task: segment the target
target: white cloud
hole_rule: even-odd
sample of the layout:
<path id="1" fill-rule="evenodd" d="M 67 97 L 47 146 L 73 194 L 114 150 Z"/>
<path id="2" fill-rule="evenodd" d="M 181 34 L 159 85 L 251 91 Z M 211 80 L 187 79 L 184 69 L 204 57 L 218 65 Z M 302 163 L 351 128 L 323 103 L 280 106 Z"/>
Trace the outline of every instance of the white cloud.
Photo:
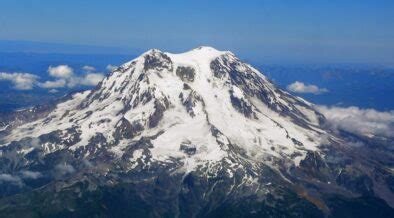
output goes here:
<path id="1" fill-rule="evenodd" d="M 65 87 L 66 83 L 66 80 L 62 79 L 58 79 L 60 80 L 50 81 L 45 81 L 44 83 L 40 83 L 38 84 L 40 87 L 49 89 Z"/>
<path id="2" fill-rule="evenodd" d="M 65 163 L 66 164 L 59 164 L 55 166 L 56 173 L 60 175 L 64 175 L 69 174 L 75 172 L 75 170 L 73 166 Z"/>
<path id="3" fill-rule="evenodd" d="M 106 70 L 108 71 L 112 71 L 118 68 L 117 66 L 109 64 L 108 66 L 107 64 Z"/>
<path id="4" fill-rule="evenodd" d="M 328 89 L 324 88 L 319 88 L 318 86 L 314 85 L 307 85 L 301 82 L 297 81 L 296 81 L 293 83 L 288 85 L 287 88 L 290 91 L 296 93 L 311 93 L 316 95 L 319 94 L 323 93 L 328 92 Z"/>
<path id="5" fill-rule="evenodd" d="M 49 66 L 48 71 L 48 72 L 50 75 L 50 76 L 58 78 L 68 78 L 72 76 L 73 76 L 73 69 L 67 65 L 60 65 L 55 67 Z"/>
<path id="6" fill-rule="evenodd" d="M 74 69 L 66 65 L 61 65 L 53 67 L 49 65 L 48 72 L 50 76 L 57 79 L 40 82 L 38 81 L 39 77 L 33 74 L 25 73 L 12 73 L 0 72 L 0 81 L 4 80 L 12 82 L 14 89 L 23 90 L 30 90 L 37 86 L 46 89 L 50 89 L 51 93 L 57 92 L 56 88 L 62 88 L 67 87 L 72 88 L 78 86 L 94 86 L 98 84 L 104 77 L 104 73 L 94 73 L 96 69 L 90 66 L 84 66 L 83 68 L 86 72 L 86 74 L 82 76 L 78 76 L 74 75 Z"/>
<path id="7" fill-rule="evenodd" d="M 92 72 L 96 71 L 96 68 L 92 67 L 94 66 L 89 66 L 87 65 L 82 67 L 83 70 L 88 72 Z"/>
<path id="8" fill-rule="evenodd" d="M 56 89 L 51 89 L 47 92 L 52 93 L 57 93 L 59 91 Z"/>
<path id="9" fill-rule="evenodd" d="M 84 86 L 94 86 L 98 84 L 104 77 L 104 75 L 100 73 L 89 73 L 87 74 L 86 74 L 82 77 L 70 77 L 67 81 L 67 86 L 71 88 L 77 86 L 81 85 Z"/>
<path id="10" fill-rule="evenodd" d="M 21 173 L 23 178 L 30 179 L 37 179 L 43 176 L 42 175 L 40 172 L 30 171 L 26 170 L 28 171 L 22 171 Z"/>
<path id="11" fill-rule="evenodd" d="M 41 149 L 41 142 L 39 138 L 33 138 L 30 142 L 32 147 L 36 149 Z"/>
<path id="12" fill-rule="evenodd" d="M 103 74 L 99 73 L 88 73 L 90 74 L 86 74 L 81 81 L 81 85 L 92 86 L 96 85 L 103 80 L 104 76 Z"/>
<path id="13" fill-rule="evenodd" d="M 4 80 L 11 81 L 13 85 L 13 88 L 19 90 L 30 90 L 33 88 L 39 77 L 35 75 L 27 73 L 9 73 L 1 72 L 0 75 L 0 80 Z"/>
<path id="14" fill-rule="evenodd" d="M 357 107 L 338 107 L 316 106 L 319 111 L 326 117 L 328 121 L 334 128 L 344 130 L 358 135 L 369 136 L 367 137 L 373 136 L 394 137 L 394 111 L 383 112 L 377 111 L 373 109 L 361 109 Z"/>
<path id="15" fill-rule="evenodd" d="M 21 179 L 17 176 L 15 176 L 8 174 L 2 173 L 4 174 L 0 174 L 0 182 L 12 183 L 13 184 L 21 185 L 22 183 Z"/>
<path id="16" fill-rule="evenodd" d="M 72 68 L 66 65 L 61 65 L 54 67 L 50 66 L 48 69 L 49 75 L 56 78 L 60 78 L 57 80 L 51 81 L 47 81 L 38 84 L 42 88 L 52 89 L 66 87 L 72 88 L 80 85 L 85 86 L 94 86 L 98 84 L 105 76 L 101 73 L 93 73 L 96 69 L 91 66 L 85 66 L 81 68 L 87 72 L 84 76 L 78 76 L 74 75 Z"/>
<path id="17" fill-rule="evenodd" d="M 72 88 L 78 86 L 81 82 L 82 78 L 80 77 L 71 77 L 67 79 L 67 87 Z"/>

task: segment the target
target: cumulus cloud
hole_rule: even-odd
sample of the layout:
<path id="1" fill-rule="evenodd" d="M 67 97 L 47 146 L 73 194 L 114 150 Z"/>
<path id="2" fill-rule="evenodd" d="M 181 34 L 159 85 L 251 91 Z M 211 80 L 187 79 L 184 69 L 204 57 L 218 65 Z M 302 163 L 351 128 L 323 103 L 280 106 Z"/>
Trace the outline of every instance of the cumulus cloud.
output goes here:
<path id="1" fill-rule="evenodd" d="M 22 180 L 17 176 L 16 176 L 9 174 L 2 173 L 1 175 L 0 173 L 0 183 L 2 182 L 15 184 L 18 185 L 22 185 Z"/>
<path id="2" fill-rule="evenodd" d="M 81 85 L 92 86 L 97 85 L 102 79 L 103 81 L 104 76 L 103 74 L 97 73 L 91 73 L 87 74 L 83 77 L 81 81 Z"/>
<path id="3" fill-rule="evenodd" d="M 92 66 L 91 66 L 85 65 L 87 66 L 83 66 L 82 69 L 87 72 L 92 72 L 97 71 L 95 70 L 97 69 Z"/>
<path id="4" fill-rule="evenodd" d="M 307 85 L 302 82 L 296 81 L 293 83 L 288 85 L 287 88 L 290 91 L 296 93 L 311 93 L 317 95 L 317 94 L 321 94 L 329 91 L 325 88 L 319 88 L 318 86 L 314 85 Z"/>
<path id="5" fill-rule="evenodd" d="M 49 75 L 56 78 L 68 78 L 72 76 L 73 76 L 73 69 L 67 65 L 60 65 L 55 67 L 49 66 L 48 71 Z"/>
<path id="6" fill-rule="evenodd" d="M 36 83 L 39 77 L 35 75 L 27 73 L 9 73 L 1 72 L 0 75 L 0 80 L 4 80 L 11 81 L 13 85 L 13 88 L 19 90 L 31 90 Z"/>
<path id="7" fill-rule="evenodd" d="M 118 68 L 117 66 L 109 64 L 108 66 L 107 64 L 106 70 L 108 71 L 112 71 Z"/>
<path id="8" fill-rule="evenodd" d="M 372 109 L 361 109 L 357 107 L 338 107 L 316 106 L 317 109 L 326 117 L 328 121 L 334 128 L 347 131 L 359 135 L 371 137 L 374 136 L 390 137 L 394 137 L 394 111 L 382 112 Z"/>
<path id="9" fill-rule="evenodd" d="M 23 178 L 28 179 L 37 179 L 43 176 L 42 175 L 40 172 L 30 171 L 26 170 L 28 171 L 22 171 L 21 173 Z"/>
<path id="10" fill-rule="evenodd" d="M 81 77 L 77 77 L 77 76 L 69 78 L 67 81 L 67 87 L 72 88 L 80 85 L 85 86 L 93 86 L 98 84 L 104 77 L 104 75 L 100 73 L 88 73 Z"/>
<path id="11" fill-rule="evenodd" d="M 49 89 L 52 94 L 58 91 L 55 89 L 67 87 L 72 88 L 78 86 L 94 86 L 98 84 L 104 77 L 104 73 L 95 73 L 96 69 L 91 66 L 85 66 L 82 68 L 86 73 L 81 76 L 74 75 L 74 69 L 67 65 L 60 65 L 58 66 L 49 66 L 48 71 L 49 75 L 55 79 L 42 82 L 38 81 L 39 77 L 33 74 L 27 73 L 12 73 L 0 72 L 0 81 L 4 80 L 12 82 L 14 89 L 23 90 L 30 90 L 37 86 L 45 89 Z"/>
<path id="12" fill-rule="evenodd" d="M 78 76 L 74 75 L 74 69 L 66 65 L 61 65 L 54 67 L 50 66 L 48 69 L 50 76 L 57 78 L 57 80 L 51 81 L 46 81 L 42 83 L 38 83 L 41 88 L 51 89 L 52 93 L 57 91 L 56 88 L 60 88 L 67 87 L 72 88 L 78 86 L 92 86 L 96 85 L 104 78 L 104 74 L 100 73 L 93 73 L 96 69 L 91 66 L 84 66 L 82 69 L 87 72 L 87 73 L 82 76 Z"/>

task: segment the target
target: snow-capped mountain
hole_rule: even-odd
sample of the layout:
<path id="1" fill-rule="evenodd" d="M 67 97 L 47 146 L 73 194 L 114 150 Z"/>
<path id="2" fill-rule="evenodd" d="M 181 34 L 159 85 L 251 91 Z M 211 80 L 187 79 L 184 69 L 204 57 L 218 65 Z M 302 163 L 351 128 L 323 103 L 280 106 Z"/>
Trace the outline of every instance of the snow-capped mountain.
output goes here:
<path id="1" fill-rule="evenodd" d="M 57 130 L 61 143 L 51 142 L 43 144 L 46 153 L 50 153 L 63 149 L 68 149 L 79 153 L 85 157 L 94 156 L 101 146 L 106 145 L 109 152 L 120 158 L 131 142 L 144 138 L 151 138 L 152 147 L 145 151 L 156 161 L 167 162 L 173 159 L 181 159 L 186 169 L 191 170 L 200 165 L 217 162 L 229 156 L 230 146 L 235 146 L 251 161 L 270 163 L 276 159 L 287 159 L 297 164 L 305 157 L 307 151 L 316 151 L 327 133 L 319 127 L 319 121 L 322 117 L 306 102 L 278 89 L 260 73 L 249 65 L 243 63 L 230 52 L 221 52 L 209 47 L 201 47 L 182 54 L 172 54 L 151 50 L 134 60 L 123 65 L 102 81 L 95 90 L 75 94 L 68 100 L 57 105 L 55 109 L 43 118 L 14 128 L 5 139 L 5 143 L 20 140 L 27 137 L 36 138 Z M 99 137 L 103 140 L 89 147 L 89 142 Z"/>
<path id="2" fill-rule="evenodd" d="M 278 88 L 256 69 L 237 58 L 233 53 L 208 47 L 200 47 L 184 53 L 174 54 L 153 49 L 114 70 L 93 90 L 71 94 L 54 106 L 43 108 L 35 108 L 17 113 L 13 117 L 4 119 L 0 132 L 0 160 L 2 173 L 19 179 L 18 189 L 9 184 L 3 191 L 3 195 L 9 195 L 33 189 L 45 185 L 44 192 L 80 193 L 69 198 L 73 201 L 88 201 L 85 193 L 104 192 L 107 188 L 122 187 L 126 184 L 134 190 L 125 199 L 131 196 L 136 202 L 156 209 L 139 212 L 153 216 L 213 216 L 219 211 L 230 211 L 231 200 L 250 209 L 243 214 L 288 215 L 297 214 L 298 210 L 308 209 L 311 216 L 332 214 L 333 209 L 330 198 L 323 194 L 338 195 L 344 198 L 354 198 L 365 192 L 381 198 L 393 205 L 393 191 L 386 192 L 389 186 L 385 180 L 393 173 L 384 169 L 378 169 L 367 159 L 359 158 L 345 146 L 347 142 L 341 135 L 326 128 L 324 117 L 314 109 L 312 104 Z M 76 204 L 67 201 L 57 213 L 81 214 Z M 40 174 L 38 179 L 24 179 L 25 172 Z M 264 203 L 264 210 L 255 207 L 252 200 Z M 6 210 L 14 208 L 5 197 Z M 280 212 L 283 205 L 294 208 Z M 244 199 L 251 203 L 246 206 L 242 204 Z M 172 202 L 164 206 L 162 200 Z M 87 184 L 84 190 L 79 183 Z M 379 172 L 384 177 L 376 177 Z"/>

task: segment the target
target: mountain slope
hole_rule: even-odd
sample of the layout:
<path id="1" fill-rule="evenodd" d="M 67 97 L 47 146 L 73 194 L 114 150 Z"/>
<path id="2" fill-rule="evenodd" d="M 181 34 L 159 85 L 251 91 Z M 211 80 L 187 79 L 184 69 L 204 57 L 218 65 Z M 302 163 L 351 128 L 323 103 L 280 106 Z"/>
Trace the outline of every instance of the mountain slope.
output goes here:
<path id="1" fill-rule="evenodd" d="M 334 210 L 330 206 L 331 196 L 339 195 L 346 199 L 372 194 L 375 203 L 375 195 L 380 196 L 389 203 L 393 196 L 392 192 L 370 190 L 377 186 L 381 189 L 388 189 L 386 182 L 372 177 L 370 170 L 376 168 L 369 160 L 351 156 L 344 145 L 346 140 L 325 127 L 324 117 L 314 109 L 313 105 L 274 86 L 265 76 L 230 52 L 219 51 L 209 47 L 201 47 L 182 54 L 165 53 L 154 49 L 123 65 L 111 73 L 93 90 L 73 94 L 56 105 L 40 112 L 21 112 L 35 115 L 33 119 L 26 120 L 22 115 L 4 122 L 0 135 L 2 173 L 18 179 L 18 184 L 7 183 L 2 192 L 4 196 L 16 193 L 28 193 L 16 199 L 12 196 L 4 199 L 4 211 L 13 210 L 8 201 L 17 201 L 19 206 L 34 199 L 49 198 L 54 206 L 49 209 L 41 203 L 24 205 L 51 214 L 73 214 L 82 215 L 77 202 L 81 201 L 85 208 L 102 207 L 87 202 L 101 202 L 111 208 L 116 207 L 102 195 L 109 195 L 121 203 L 132 199 L 138 206 L 122 205 L 136 209 L 131 213 L 153 216 L 206 216 L 240 207 L 249 209 L 242 216 L 254 211 L 261 215 L 301 215 L 307 207 L 310 216 L 329 214 Z M 34 179 L 22 177 L 27 173 L 41 175 Z M 38 187 L 43 187 L 41 192 L 29 191 Z M 389 178 L 386 169 L 379 169 L 386 173 L 382 178 Z M 60 194 L 53 196 L 46 196 L 53 192 Z M 382 208 L 390 208 L 383 201 Z M 285 211 L 280 207 L 288 207 Z M 61 204 L 53 203 L 60 200 Z"/>

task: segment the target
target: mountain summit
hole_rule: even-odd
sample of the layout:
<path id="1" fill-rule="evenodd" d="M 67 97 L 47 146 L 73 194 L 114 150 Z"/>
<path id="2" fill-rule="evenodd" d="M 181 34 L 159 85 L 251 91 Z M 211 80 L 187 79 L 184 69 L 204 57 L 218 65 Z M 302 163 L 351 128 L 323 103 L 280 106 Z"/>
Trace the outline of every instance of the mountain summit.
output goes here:
<path id="1" fill-rule="evenodd" d="M 34 108 L 16 113 L 14 117 L 8 120 L 0 131 L 0 161 L 3 173 L 20 179 L 18 184 L 7 184 L 3 190 L 3 196 L 19 193 L 28 193 L 15 200 L 11 195 L 1 202 L 4 211 L 11 210 L 16 206 L 28 200 L 46 197 L 52 200 L 48 209 L 42 202 L 37 202 L 26 208 L 43 208 L 50 214 L 80 215 L 84 213 L 82 208 L 96 208 L 97 214 L 108 214 L 107 209 L 122 217 L 126 213 L 153 216 L 215 216 L 219 213 L 229 213 L 236 208 L 246 208 L 239 216 L 260 215 L 296 215 L 307 209 L 310 216 L 331 214 L 343 205 L 334 205 L 331 199 L 349 199 L 373 193 L 391 203 L 393 195 L 380 196 L 380 191 L 370 190 L 377 185 L 388 187 L 384 180 L 372 178 L 368 163 L 346 153 L 346 140 L 326 127 L 324 117 L 314 109 L 313 105 L 278 88 L 256 69 L 243 62 L 232 53 L 208 47 L 200 47 L 184 53 L 174 54 L 152 49 L 133 60 L 122 65 L 112 72 L 94 89 L 70 95 L 55 105 L 44 108 Z M 54 192 L 68 196 L 61 204 L 49 193 Z M 36 173 L 37 178 L 24 179 L 25 172 Z M 376 200 L 384 209 L 391 208 L 384 203 Z M 121 203 L 117 205 L 109 199 L 115 199 Z M 32 189 L 45 186 L 38 192 Z"/>

